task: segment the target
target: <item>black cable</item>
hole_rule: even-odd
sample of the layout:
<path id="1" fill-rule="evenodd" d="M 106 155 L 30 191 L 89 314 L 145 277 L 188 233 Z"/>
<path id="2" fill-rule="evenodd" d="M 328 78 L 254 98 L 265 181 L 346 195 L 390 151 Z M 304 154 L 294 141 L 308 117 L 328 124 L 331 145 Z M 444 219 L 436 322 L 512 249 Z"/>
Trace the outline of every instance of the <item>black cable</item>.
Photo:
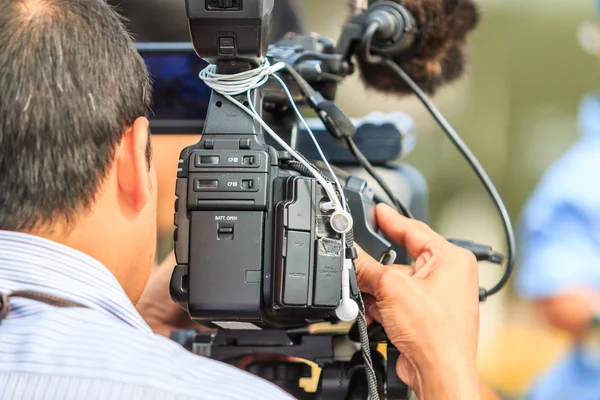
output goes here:
<path id="1" fill-rule="evenodd" d="M 414 219 L 414 217 L 407 207 L 406 208 L 393 192 L 389 186 L 357 146 L 351 137 L 345 137 L 343 140 L 352 154 L 361 165 L 378 184 L 381 187 L 392 202 L 398 211 L 408 218 Z"/>
<path id="2" fill-rule="evenodd" d="M 289 64 L 285 63 L 285 70 L 289 73 L 299 86 L 299 88 L 304 96 L 307 98 L 312 96 L 315 92 L 311 85 Z M 276 60 L 282 62 L 282 60 Z"/>
<path id="3" fill-rule="evenodd" d="M 282 165 L 282 168 L 288 167 L 288 168 L 297 172 L 306 177 L 313 177 L 313 175 L 309 169 L 304 164 L 294 160 L 291 160 L 286 163 Z"/>
<path id="4" fill-rule="evenodd" d="M 485 290 L 480 294 L 481 300 L 497 293 L 507 284 L 513 271 L 516 258 L 516 245 L 515 236 L 510 217 L 504 203 L 493 182 L 477 158 L 455 130 L 423 91 L 405 71 L 392 60 L 384 58 L 383 63 L 390 68 L 410 87 L 430 113 L 471 167 L 487 191 L 499 213 L 503 223 L 507 242 L 507 261 L 505 273 L 496 285 L 487 291 Z"/>
<path id="5" fill-rule="evenodd" d="M 401 201 L 394 194 L 389 186 L 360 150 L 351 137 L 347 136 L 343 136 L 341 139 L 359 163 L 379 185 L 389 198 L 397 210 L 406 217 L 408 218 L 415 219 L 407 207 L 403 205 Z M 313 96 L 316 92 L 296 70 L 290 65 L 286 64 L 286 69 L 299 86 L 305 97 L 309 98 Z"/>
<path id="6" fill-rule="evenodd" d="M 331 168 L 341 181 L 341 182 L 345 184 L 347 179 L 353 176 L 353 175 L 341 168 L 331 165 Z M 373 194 L 373 199 L 376 204 L 383 203 L 388 205 L 393 206 L 389 201 L 382 197 L 377 194 Z M 318 170 L 325 171 L 326 167 L 324 163 L 320 161 L 317 161 L 313 164 L 318 167 Z"/>
<path id="7" fill-rule="evenodd" d="M 342 179 L 342 181 L 346 180 L 352 176 L 350 173 L 336 166 L 332 165 L 331 166 L 331 167 L 333 171 L 338 177 Z M 326 169 L 326 165 L 321 161 L 316 161 L 315 160 L 314 165 L 320 169 L 318 170 L 324 170 Z"/>

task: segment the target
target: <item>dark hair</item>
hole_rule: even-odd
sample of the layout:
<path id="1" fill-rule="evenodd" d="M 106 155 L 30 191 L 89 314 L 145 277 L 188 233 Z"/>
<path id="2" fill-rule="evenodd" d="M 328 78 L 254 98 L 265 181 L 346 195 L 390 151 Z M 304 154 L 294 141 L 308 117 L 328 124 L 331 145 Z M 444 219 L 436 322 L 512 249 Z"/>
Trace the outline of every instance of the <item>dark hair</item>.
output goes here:
<path id="1" fill-rule="evenodd" d="M 185 6 L 185 0 L 108 0 L 109 4 L 116 6 L 117 10 L 127 17 L 129 31 L 133 34 L 136 41 L 143 42 L 186 42 L 190 41 L 189 29 Z M 276 0 L 273 12 L 270 41 L 275 42 L 281 39 L 288 32 L 303 33 L 303 28 L 297 10 L 297 0 Z"/>
<path id="2" fill-rule="evenodd" d="M 115 147 L 121 142 L 123 132 L 139 117 L 147 115 L 151 94 L 147 70 L 119 16 L 104 0 L 0 0 L 0 158 L 0 229 L 19 231 L 39 229 L 56 220 L 73 221 L 78 214 L 89 209 L 114 158 Z"/>

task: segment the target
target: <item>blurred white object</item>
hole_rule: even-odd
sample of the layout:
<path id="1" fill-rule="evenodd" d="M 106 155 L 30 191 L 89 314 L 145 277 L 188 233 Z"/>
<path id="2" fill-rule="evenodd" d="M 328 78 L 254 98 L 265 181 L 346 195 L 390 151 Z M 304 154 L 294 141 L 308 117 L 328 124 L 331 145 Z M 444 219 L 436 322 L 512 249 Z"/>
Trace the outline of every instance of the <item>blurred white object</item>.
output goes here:
<path id="1" fill-rule="evenodd" d="M 353 14 L 356 15 L 361 13 L 367 9 L 368 7 L 368 0 L 353 0 L 352 4 L 353 10 Z"/>
<path id="2" fill-rule="evenodd" d="M 585 22 L 580 25 L 577 30 L 577 41 L 580 47 L 587 53 L 591 55 L 598 55 L 600 48 L 600 29 L 596 23 L 592 22 Z"/>

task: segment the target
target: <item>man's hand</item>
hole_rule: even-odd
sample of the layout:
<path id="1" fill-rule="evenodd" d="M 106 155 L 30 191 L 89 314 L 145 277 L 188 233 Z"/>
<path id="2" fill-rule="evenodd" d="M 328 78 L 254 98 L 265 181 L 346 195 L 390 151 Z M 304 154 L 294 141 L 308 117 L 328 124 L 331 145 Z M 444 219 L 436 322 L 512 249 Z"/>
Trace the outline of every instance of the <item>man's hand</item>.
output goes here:
<path id="1" fill-rule="evenodd" d="M 376 210 L 378 223 L 382 231 L 392 240 L 405 247 L 415 262 L 414 267 L 396 265 L 387 267 L 382 265 L 362 251 L 357 262 L 357 276 L 360 289 L 365 294 L 367 313 L 382 324 L 391 342 L 402 354 L 397 365 L 397 373 L 404 382 L 411 386 L 421 400 L 475 400 L 480 398 L 476 363 L 479 323 L 479 294 L 477 261 L 472 253 L 452 245 L 422 222 L 406 219 L 389 207 L 379 205 Z"/>
<path id="2" fill-rule="evenodd" d="M 169 337 L 173 330 L 184 329 L 206 329 L 197 324 L 193 323 L 188 314 L 177 304 L 171 298 L 169 292 L 170 281 L 172 273 L 176 264 L 174 253 L 171 253 L 160 266 L 154 270 L 142 295 L 136 306 L 138 311 L 153 330 L 154 332 L 163 336 Z"/>

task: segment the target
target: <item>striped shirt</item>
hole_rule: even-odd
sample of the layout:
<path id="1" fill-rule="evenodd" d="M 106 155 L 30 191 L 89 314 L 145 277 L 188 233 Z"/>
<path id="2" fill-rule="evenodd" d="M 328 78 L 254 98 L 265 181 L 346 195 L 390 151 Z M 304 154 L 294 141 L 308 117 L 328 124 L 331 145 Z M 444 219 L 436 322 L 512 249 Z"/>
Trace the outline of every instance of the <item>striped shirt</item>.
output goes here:
<path id="1" fill-rule="evenodd" d="M 32 235 L 0 231 L 0 292 L 27 290 L 58 296 L 81 304 L 90 308 L 59 308 L 27 299 L 11 298 L 11 312 L 0 324 L 0 400 L 53 399 L 83 399 L 87 400 L 104 399 L 289 399 L 288 395 L 272 384 L 225 364 L 192 354 L 171 340 L 154 334 L 138 313 L 118 282 L 108 269 L 97 261 L 71 248 Z"/>

